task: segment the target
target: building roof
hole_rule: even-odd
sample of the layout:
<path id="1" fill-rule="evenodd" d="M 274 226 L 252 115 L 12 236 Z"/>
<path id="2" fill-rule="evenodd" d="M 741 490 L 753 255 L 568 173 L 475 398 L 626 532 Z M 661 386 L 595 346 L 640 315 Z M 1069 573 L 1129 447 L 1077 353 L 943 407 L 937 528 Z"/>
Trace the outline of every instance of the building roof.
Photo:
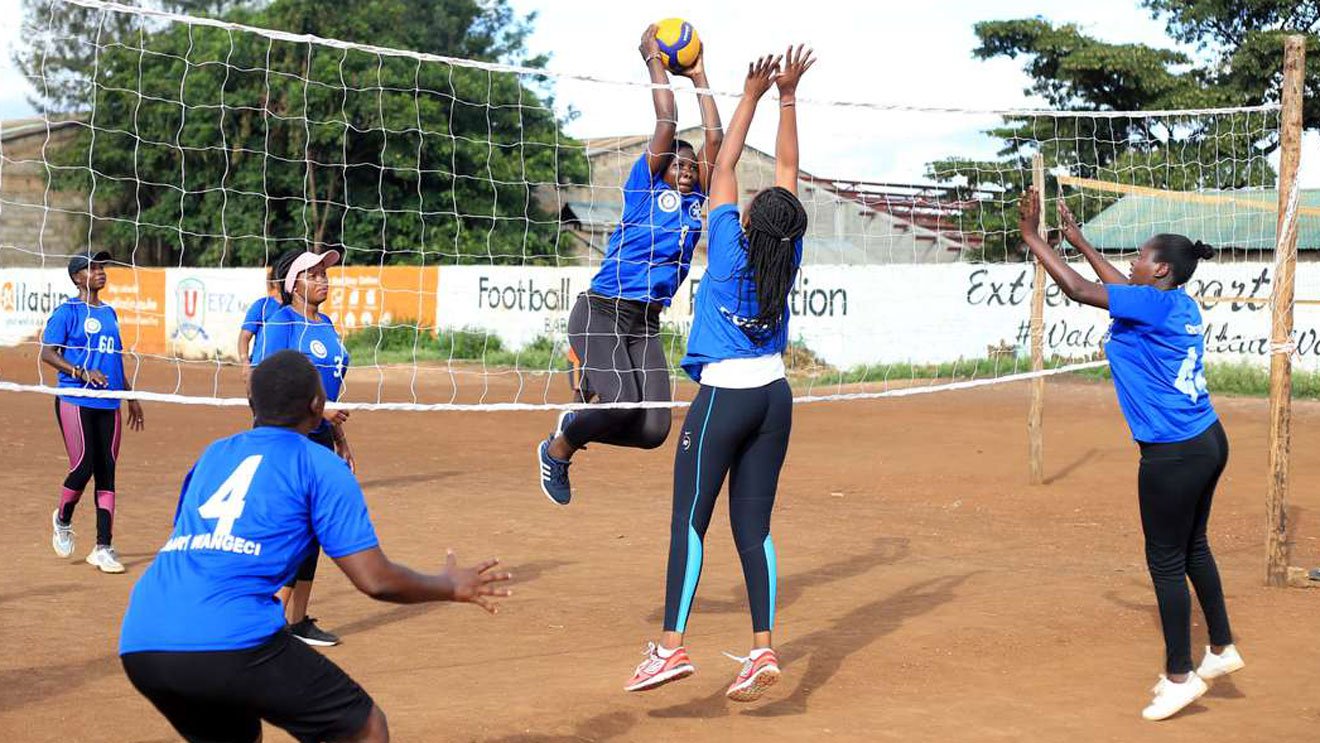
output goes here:
<path id="1" fill-rule="evenodd" d="M 82 117 L 51 121 L 41 117 L 24 118 L 0 121 L 0 142 L 8 141 L 37 134 L 44 134 L 48 131 L 55 131 L 67 127 L 84 123 Z"/>
<path id="2" fill-rule="evenodd" d="M 1088 240 L 1099 249 L 1133 251 L 1152 235 L 1160 233 L 1182 234 L 1224 250 L 1274 250 L 1276 240 L 1278 192 L 1272 188 L 1234 191 L 1204 191 L 1183 195 L 1171 193 L 1167 196 L 1127 194 L 1083 226 Z M 1298 250 L 1320 250 L 1320 190 L 1302 190 L 1300 199 L 1303 211 L 1299 216 Z"/>

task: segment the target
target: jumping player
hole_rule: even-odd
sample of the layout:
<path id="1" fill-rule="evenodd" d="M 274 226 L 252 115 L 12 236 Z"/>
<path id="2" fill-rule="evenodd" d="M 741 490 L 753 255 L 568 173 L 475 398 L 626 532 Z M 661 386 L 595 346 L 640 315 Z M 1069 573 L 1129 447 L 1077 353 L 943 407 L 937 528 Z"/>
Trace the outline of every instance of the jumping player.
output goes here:
<path id="1" fill-rule="evenodd" d="M 323 548 L 360 591 L 377 600 L 399 603 L 458 601 L 474 603 L 495 614 L 494 598 L 511 594 L 495 584 L 511 579 L 508 573 L 490 572 L 499 561 L 490 559 L 472 568 L 460 568 L 451 550 L 442 573 L 424 576 L 389 560 L 380 548 L 361 490 L 353 474 L 332 452 L 309 441 L 307 434 L 322 423 L 326 399 L 317 370 L 299 352 L 283 351 L 270 356 L 252 372 L 248 398 L 256 420 L 254 429 L 211 443 L 184 480 L 171 536 L 132 591 L 121 631 L 119 653 L 128 678 L 187 741 L 259 741 L 263 719 L 301 740 L 387 741 L 386 717 L 368 694 L 335 664 L 289 635 L 274 592 L 306 558 Z"/>
<path id="2" fill-rule="evenodd" d="M 568 332 L 578 399 L 608 403 L 671 400 L 670 373 L 660 335 L 660 313 L 669 303 L 689 271 L 692 255 L 702 233 L 701 216 L 712 168 L 723 138 L 718 110 L 712 95 L 698 94 L 705 141 L 700 154 L 687 142 L 676 139 L 677 117 L 674 94 L 670 88 L 653 89 L 656 124 L 646 152 L 636 160 L 623 187 L 624 207 L 621 222 L 610 236 L 608 250 L 588 291 L 578 297 L 570 314 Z M 664 444 L 670 430 L 671 414 L 668 409 L 612 409 L 569 412 L 561 415 L 555 433 L 537 447 L 542 492 L 559 506 L 568 504 L 572 495 L 567 469 L 575 452 L 593 442 L 618 446 L 652 449 Z M 666 85 L 670 82 L 656 40 L 656 25 L 645 31 L 639 48 L 653 84 Z M 680 74 L 691 79 L 696 87 L 708 89 L 703 50 L 693 66 Z"/>
<path id="3" fill-rule="evenodd" d="M 262 330 L 267 321 L 284 306 L 281 286 L 283 277 L 287 274 L 289 265 L 299 253 L 291 252 L 283 255 L 267 268 L 267 295 L 254 302 L 249 308 L 242 323 L 237 344 L 237 352 L 240 370 L 245 381 L 249 378 L 253 357 L 260 357 L 266 355 L 261 351 L 264 340 Z"/>
<path id="4" fill-rule="evenodd" d="M 1087 242 L 1071 213 L 1060 205 L 1063 236 L 1083 254 L 1100 278 L 1099 284 L 1083 278 L 1039 237 L 1040 210 L 1035 191 L 1029 188 L 1020 201 L 1020 229 L 1029 248 L 1064 292 L 1073 301 L 1107 310 L 1113 320 L 1105 346 L 1120 406 L 1141 452 L 1138 476 L 1138 493 L 1147 564 L 1155 589 L 1166 650 L 1165 672 L 1153 690 L 1155 699 L 1141 713 L 1150 721 L 1171 717 L 1207 691 L 1206 681 L 1241 669 L 1245 663 L 1234 646 L 1218 570 L 1208 545 L 1207 528 L 1214 492 L 1228 459 L 1228 440 L 1210 400 L 1203 370 L 1204 347 L 1202 318 L 1196 302 L 1183 289 L 1201 260 L 1213 257 L 1213 248 L 1178 234 L 1157 234 L 1146 241 L 1126 277 Z M 1191 606 L 1187 580 L 1191 579 L 1204 614 L 1211 644 L 1194 674 L 1190 638 Z"/>
<path id="5" fill-rule="evenodd" d="M 262 329 L 262 342 L 254 359 L 258 364 L 269 355 L 282 350 L 295 350 L 307 357 L 318 372 L 328 399 L 334 401 L 339 399 L 350 358 L 330 318 L 319 311 L 329 294 L 327 269 L 339 263 L 340 254 L 334 250 L 321 253 L 308 251 L 297 255 L 288 263 L 282 277 L 281 291 L 286 305 L 268 319 Z M 293 634 L 309 644 L 329 646 L 338 644 L 339 638 L 317 626 L 315 619 L 306 614 L 319 557 L 314 549 L 289 581 L 281 595 L 286 607 L 286 615 Z M 350 417 L 345 410 L 327 416 L 307 434 L 311 440 L 340 455 L 352 470 L 356 470 L 353 454 L 342 425 Z"/>
<path id="6" fill-rule="evenodd" d="M 770 519 L 791 430 L 792 398 L 782 357 L 787 344 L 790 311 L 787 300 L 801 261 L 807 213 L 796 195 L 799 156 L 794 97 L 800 78 L 815 62 L 801 45 L 778 58 L 765 57 L 750 66 L 741 100 L 731 121 L 728 140 L 715 164 L 711 193 L 709 264 L 698 289 L 684 369 L 701 387 L 685 419 L 676 455 L 664 625 L 659 643 L 651 643 L 625 690 L 645 691 L 695 672 L 682 641 L 701 572 L 704 536 L 726 474 L 730 479 L 729 510 L 734 538 L 742 564 L 752 618 L 752 647 L 726 692 L 731 701 L 754 701 L 779 679 L 780 671 L 772 640 L 776 586 L 776 552 L 770 536 Z M 757 194 L 740 220 L 735 168 L 759 100 L 774 80 L 780 93 L 775 186 Z"/>
<path id="7" fill-rule="evenodd" d="M 105 573 L 125 572 L 111 541 L 116 497 L 115 475 L 121 435 L 120 399 L 61 395 L 55 401 L 55 415 L 69 459 L 69 471 L 64 480 L 57 508 L 52 515 L 52 546 L 56 554 L 65 559 L 75 551 L 75 533 L 71 524 L 74 511 L 89 481 L 94 479 L 97 542 L 85 561 Z M 69 261 L 68 274 L 78 290 L 78 297 L 67 299 L 51 314 L 42 336 L 41 361 L 58 371 L 58 387 L 72 389 L 132 390 L 124 372 L 123 349 L 116 311 L 98 298 L 107 281 L 105 263 L 112 258 L 105 250 L 93 254 L 78 254 Z M 135 399 L 127 402 L 129 427 L 140 432 L 144 426 L 143 409 Z"/>

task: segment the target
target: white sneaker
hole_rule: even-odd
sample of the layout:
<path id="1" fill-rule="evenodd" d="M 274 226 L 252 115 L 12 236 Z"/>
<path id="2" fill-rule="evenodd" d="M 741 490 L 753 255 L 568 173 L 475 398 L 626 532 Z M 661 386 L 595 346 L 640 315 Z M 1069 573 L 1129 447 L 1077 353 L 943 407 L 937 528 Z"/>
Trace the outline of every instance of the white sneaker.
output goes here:
<path id="1" fill-rule="evenodd" d="M 1143 709 L 1142 715 L 1144 719 L 1154 721 L 1167 719 L 1201 697 L 1209 689 L 1205 682 L 1197 674 L 1190 674 L 1185 682 L 1179 683 L 1169 681 L 1164 675 L 1160 675 L 1160 681 L 1151 689 L 1155 696 L 1150 705 Z"/>
<path id="2" fill-rule="evenodd" d="M 87 557 L 86 562 L 105 573 L 119 574 L 125 572 L 125 568 L 119 561 L 117 553 L 113 546 L 97 545 Z"/>
<path id="3" fill-rule="evenodd" d="M 1227 675 L 1243 668 L 1245 663 L 1234 645 L 1230 644 L 1224 648 L 1223 653 L 1217 654 L 1213 653 L 1210 647 L 1206 648 L 1205 656 L 1196 672 L 1198 676 L 1207 681 Z"/>
<path id="4" fill-rule="evenodd" d="M 59 519 L 59 511 L 57 508 L 52 515 L 53 532 L 51 543 L 56 554 L 63 559 L 71 556 L 75 549 L 75 533 L 71 524 L 62 524 Z"/>

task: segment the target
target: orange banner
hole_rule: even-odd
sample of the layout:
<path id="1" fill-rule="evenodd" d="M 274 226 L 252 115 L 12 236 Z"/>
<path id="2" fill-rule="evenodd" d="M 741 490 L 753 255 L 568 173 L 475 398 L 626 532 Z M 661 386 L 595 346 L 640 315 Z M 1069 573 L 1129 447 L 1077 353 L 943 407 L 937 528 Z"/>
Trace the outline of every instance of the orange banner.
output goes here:
<path id="1" fill-rule="evenodd" d="M 383 267 L 350 266 L 333 268 L 329 273 L 330 295 L 322 309 L 343 333 L 373 325 L 406 325 L 432 328 L 435 316 L 438 267 L 387 266 Z"/>
<path id="2" fill-rule="evenodd" d="M 166 270 L 159 268 L 138 268 L 107 266 L 107 287 L 101 292 L 101 299 L 113 307 L 118 317 L 122 341 L 127 352 L 145 355 L 164 355 L 166 351 L 165 317 L 166 307 L 165 287 L 166 283 Z"/>

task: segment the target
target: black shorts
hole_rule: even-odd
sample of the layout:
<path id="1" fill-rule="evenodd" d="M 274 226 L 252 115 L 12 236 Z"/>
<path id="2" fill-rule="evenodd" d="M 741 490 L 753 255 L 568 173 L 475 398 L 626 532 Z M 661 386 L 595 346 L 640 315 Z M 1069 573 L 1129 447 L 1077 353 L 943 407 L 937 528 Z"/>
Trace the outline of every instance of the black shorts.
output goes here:
<path id="1" fill-rule="evenodd" d="M 335 740 L 354 735 L 366 725 L 374 703 L 370 696 L 338 666 L 283 630 L 259 646 L 243 650 L 206 652 L 139 652 L 122 655 L 121 661 L 132 685 L 160 711 L 186 740 L 253 743 L 260 734 L 262 719 L 282 729 L 301 741 Z"/>

